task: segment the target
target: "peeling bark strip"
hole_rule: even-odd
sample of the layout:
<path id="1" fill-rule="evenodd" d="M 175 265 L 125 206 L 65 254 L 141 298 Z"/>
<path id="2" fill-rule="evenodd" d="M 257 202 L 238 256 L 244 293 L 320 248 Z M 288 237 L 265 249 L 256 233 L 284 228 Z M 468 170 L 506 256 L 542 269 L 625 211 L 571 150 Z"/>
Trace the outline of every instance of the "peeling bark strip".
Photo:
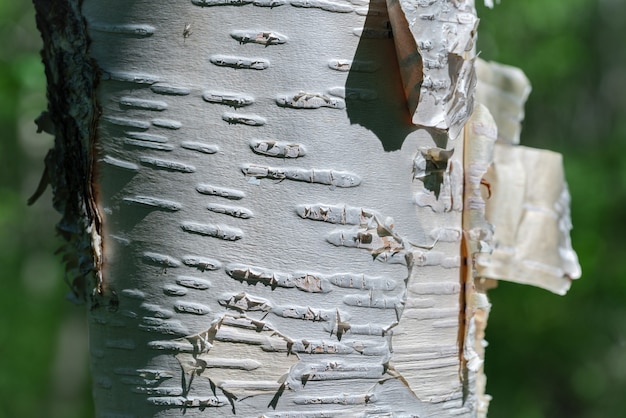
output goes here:
<path id="1" fill-rule="evenodd" d="M 67 271 L 74 300 L 83 302 L 91 297 L 91 307 L 95 309 L 100 304 L 98 300 L 107 290 L 101 272 L 102 261 L 101 220 L 95 201 L 94 176 L 96 129 L 100 112 L 96 100 L 96 90 L 100 71 L 88 52 L 90 43 L 84 18 L 81 13 L 81 0 L 34 0 L 37 24 L 43 40 L 42 56 L 47 80 L 48 113 L 54 128 L 55 141 L 54 148 L 49 151 L 45 160 L 45 169 L 54 194 L 53 205 L 63 216 L 56 228 L 67 242 L 63 248 Z M 115 296 L 109 303 L 116 305 Z"/>
<path id="2" fill-rule="evenodd" d="M 518 146 L 524 103 L 530 91 L 530 82 L 520 70 L 494 63 L 488 63 L 478 60 L 479 78 L 477 93 L 478 103 L 472 116 L 465 126 L 465 153 L 464 157 L 465 179 L 463 224 L 464 234 L 462 249 L 465 261 L 462 276 L 465 281 L 463 298 L 465 302 L 461 315 L 463 328 L 458 331 L 464 372 L 477 372 L 475 386 L 480 414 L 486 414 L 489 398 L 485 395 L 484 358 L 484 335 L 490 308 L 486 292 L 496 285 L 495 279 L 535 285 L 562 295 L 568 290 L 572 280 L 580 277 L 581 270 L 570 240 L 569 195 L 563 173 L 560 154 Z"/>
<path id="3" fill-rule="evenodd" d="M 561 156 L 553 152 L 518 146 L 524 103 L 531 89 L 529 81 L 520 70 L 499 64 L 478 61 L 480 79 L 477 96 L 482 102 L 466 126 L 466 157 L 465 228 L 476 277 L 504 280 L 536 285 L 562 295 L 569 289 L 572 279 L 580 278 L 581 272 L 577 257 L 571 246 L 569 234 L 571 227 L 569 208 L 569 194 L 563 173 Z"/>
<path id="4" fill-rule="evenodd" d="M 465 0 L 445 1 L 427 1 L 387 0 L 390 22 L 393 29 L 403 83 L 413 123 L 417 125 L 449 132 L 451 139 L 455 139 L 473 110 L 473 93 L 476 82 L 473 50 L 478 22 L 472 1 Z"/>

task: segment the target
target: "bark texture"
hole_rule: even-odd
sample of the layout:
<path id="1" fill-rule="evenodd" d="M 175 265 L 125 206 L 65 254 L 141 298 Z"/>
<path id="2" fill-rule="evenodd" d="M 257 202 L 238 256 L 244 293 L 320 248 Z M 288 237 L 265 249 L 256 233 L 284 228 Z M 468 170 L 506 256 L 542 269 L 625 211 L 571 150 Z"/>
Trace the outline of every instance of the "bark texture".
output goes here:
<path id="1" fill-rule="evenodd" d="M 46 156 L 44 173 L 38 193 L 48 184 L 52 185 L 54 192 L 54 206 L 63 216 L 56 228 L 67 243 L 62 249 L 67 267 L 67 276 L 72 292 L 70 298 L 76 302 L 88 300 L 94 306 L 99 304 L 105 293 L 101 277 L 102 253 L 100 235 L 101 221 L 95 201 L 93 175 L 96 155 L 94 151 L 96 130 L 99 112 L 96 96 L 96 90 L 100 73 L 89 53 L 89 39 L 84 19 L 78 2 L 61 0 L 52 2 L 34 0 L 37 24 L 43 39 L 44 46 L 42 56 L 45 66 L 47 85 L 48 110 L 36 120 L 40 131 L 44 129 L 55 135 L 55 145 Z M 116 296 L 108 291 L 107 304 L 116 305 Z M 37 193 L 28 203 L 32 203 L 38 197 Z"/>
<path id="2" fill-rule="evenodd" d="M 476 82 L 474 45 L 477 21 L 472 1 L 429 1 L 197 0 L 179 2 L 60 0 L 52 4 L 36 1 L 39 25 L 44 36 L 51 114 L 57 140 L 47 164 L 59 210 L 65 214 L 60 229 L 71 229 L 69 254 L 78 254 L 78 275 L 92 280 L 73 283 L 76 295 L 89 301 L 90 341 L 96 405 L 98 417 L 199 416 L 209 412 L 226 416 L 483 416 L 488 404 L 482 373 L 483 336 L 489 305 L 485 293 L 491 282 L 477 269 L 476 257 L 489 256 L 495 218 L 486 221 L 484 176 L 491 164 L 498 128 L 487 107 L 479 106 L 469 124 Z M 464 181 L 464 166 L 474 170 Z"/>

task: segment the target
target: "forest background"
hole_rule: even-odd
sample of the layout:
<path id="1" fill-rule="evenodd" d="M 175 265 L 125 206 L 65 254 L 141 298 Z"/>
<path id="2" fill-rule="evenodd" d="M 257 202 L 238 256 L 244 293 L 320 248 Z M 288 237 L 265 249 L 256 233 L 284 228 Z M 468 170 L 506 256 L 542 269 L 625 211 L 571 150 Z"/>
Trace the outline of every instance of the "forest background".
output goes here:
<path id="1" fill-rule="evenodd" d="M 626 262 L 626 167 L 626 30 L 626 3 L 622 0 L 504 0 L 492 10 L 477 4 L 480 20 L 478 49 L 482 58 L 521 67 L 534 87 L 526 107 L 522 144 L 564 153 L 565 169 L 572 196 L 573 244 L 579 255 L 584 275 L 563 298 L 540 289 L 505 283 L 489 293 L 493 306 L 487 330 L 489 345 L 486 358 L 487 392 L 493 396 L 489 416 L 493 418 L 606 418 L 623 416 L 626 404 Z M 43 157 L 52 144 L 52 136 L 36 133 L 35 118 L 46 108 L 45 79 L 39 54 L 41 40 L 35 26 L 33 6 L 27 1 L 0 0 L 0 418 L 88 418 L 93 416 L 88 365 L 87 331 L 84 310 L 63 299 L 69 288 L 64 283 L 60 259 L 52 253 L 61 244 L 53 229 L 60 216 L 52 209 L 49 190 L 33 207 L 26 207 L 26 200 L 36 188 L 43 166 Z"/>

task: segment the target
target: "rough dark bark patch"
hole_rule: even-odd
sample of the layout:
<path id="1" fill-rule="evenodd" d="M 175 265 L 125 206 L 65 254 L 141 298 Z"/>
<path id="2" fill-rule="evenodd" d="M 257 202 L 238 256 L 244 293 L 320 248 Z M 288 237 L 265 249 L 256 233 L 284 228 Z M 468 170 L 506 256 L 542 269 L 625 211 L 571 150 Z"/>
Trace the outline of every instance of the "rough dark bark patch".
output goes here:
<path id="1" fill-rule="evenodd" d="M 53 127 L 55 138 L 54 146 L 48 153 L 45 160 L 46 174 L 54 193 L 53 206 L 63 215 L 56 228 L 66 241 L 63 249 L 67 272 L 74 299 L 78 301 L 91 300 L 92 308 L 98 304 L 97 299 L 105 293 L 100 270 L 101 259 L 100 218 L 95 202 L 93 185 L 97 120 L 100 112 L 96 100 L 96 88 L 99 77 L 99 70 L 88 54 L 89 42 L 85 20 L 81 14 L 81 0 L 33 0 L 36 11 L 36 21 L 43 40 L 42 56 L 47 82 L 48 113 Z"/>

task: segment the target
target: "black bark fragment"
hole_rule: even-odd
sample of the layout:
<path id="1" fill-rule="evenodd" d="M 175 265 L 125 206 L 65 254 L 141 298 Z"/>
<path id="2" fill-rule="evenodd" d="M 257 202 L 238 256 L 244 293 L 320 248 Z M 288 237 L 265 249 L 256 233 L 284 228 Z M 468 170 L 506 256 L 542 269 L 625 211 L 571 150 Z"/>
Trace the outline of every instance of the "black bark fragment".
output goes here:
<path id="1" fill-rule="evenodd" d="M 101 272 L 102 257 L 100 232 L 101 221 L 95 201 L 94 179 L 96 132 L 97 123 L 100 112 L 96 98 L 96 92 L 100 71 L 93 59 L 89 55 L 89 39 L 85 20 L 81 13 L 81 0 L 33 0 L 36 12 L 36 21 L 43 40 L 42 58 L 47 80 L 48 115 L 53 127 L 55 138 L 54 145 L 45 158 L 45 175 L 53 190 L 53 207 L 63 215 L 56 227 L 58 232 L 66 241 L 63 250 L 66 263 L 66 276 L 72 291 L 71 298 L 78 302 L 89 301 L 92 308 L 101 305 L 105 290 Z M 108 297 L 115 292 L 107 292 Z"/>

